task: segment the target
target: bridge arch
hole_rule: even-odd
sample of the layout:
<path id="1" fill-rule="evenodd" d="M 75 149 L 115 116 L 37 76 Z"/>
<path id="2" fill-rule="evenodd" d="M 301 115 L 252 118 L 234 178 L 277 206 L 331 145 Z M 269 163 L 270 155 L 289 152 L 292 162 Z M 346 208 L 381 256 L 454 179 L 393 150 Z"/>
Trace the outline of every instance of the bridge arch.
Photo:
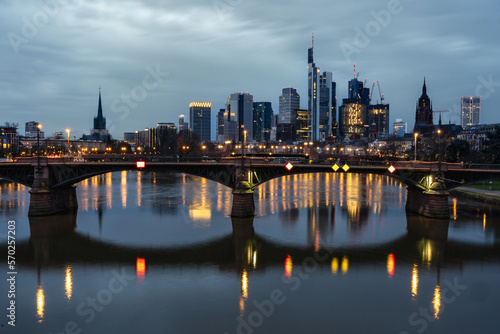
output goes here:
<path id="1" fill-rule="evenodd" d="M 376 168 L 362 168 L 362 166 L 357 166 L 351 167 L 346 171 L 340 169 L 335 172 L 329 165 L 297 165 L 288 170 L 282 165 L 266 165 L 264 166 L 252 166 L 249 171 L 249 180 L 250 186 L 254 189 L 261 184 L 276 178 L 282 177 L 287 175 L 291 175 L 315 173 L 345 173 L 368 174 L 388 176 L 401 182 L 409 187 L 424 190 L 428 189 L 420 182 L 427 174 L 411 172 L 413 173 L 404 172 L 390 173 L 386 167 Z"/>
<path id="2" fill-rule="evenodd" d="M 34 167 L 29 164 L 18 164 L 14 165 L 12 164 L 6 165 L 8 164 L 3 164 L 0 169 L 0 179 L 2 179 L 21 184 L 27 187 L 31 187 L 33 185 L 34 177 Z"/>
<path id="3" fill-rule="evenodd" d="M 132 171 L 144 171 L 148 172 L 169 171 L 202 177 L 222 184 L 232 188 L 234 187 L 234 165 L 228 164 L 214 164 L 210 169 L 204 168 L 207 166 L 194 163 L 179 164 L 177 163 L 148 163 L 146 169 L 138 169 L 135 163 L 102 163 L 104 164 L 90 165 L 86 164 L 64 165 L 52 166 L 52 188 L 58 188 L 67 187 L 94 176 L 105 174 L 111 172 L 115 172 L 127 170 Z"/>

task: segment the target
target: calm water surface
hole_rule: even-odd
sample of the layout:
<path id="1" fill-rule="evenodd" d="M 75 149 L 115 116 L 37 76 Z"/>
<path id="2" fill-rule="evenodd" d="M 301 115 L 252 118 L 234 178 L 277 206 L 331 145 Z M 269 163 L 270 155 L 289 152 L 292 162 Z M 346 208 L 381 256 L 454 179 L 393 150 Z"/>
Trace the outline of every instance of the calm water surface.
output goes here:
<path id="1" fill-rule="evenodd" d="M 288 176 L 262 184 L 255 193 L 256 217 L 251 219 L 230 219 L 232 190 L 211 181 L 181 174 L 128 172 L 118 172 L 89 179 L 78 184 L 78 213 L 28 219 L 29 194 L 27 188 L 6 182 L 0 183 L 1 247 L 6 254 L 7 220 L 16 220 L 16 257 L 18 274 L 16 284 L 16 328 L 7 325 L 7 282 L 2 279 L 0 333 L 335 333 L 494 333 L 500 329 L 500 209 L 450 196 L 451 220 L 446 222 L 405 215 L 406 190 L 403 185 L 383 176 L 347 174 L 317 174 Z M 1 266 L 2 278 L 8 272 L 6 263 Z"/>

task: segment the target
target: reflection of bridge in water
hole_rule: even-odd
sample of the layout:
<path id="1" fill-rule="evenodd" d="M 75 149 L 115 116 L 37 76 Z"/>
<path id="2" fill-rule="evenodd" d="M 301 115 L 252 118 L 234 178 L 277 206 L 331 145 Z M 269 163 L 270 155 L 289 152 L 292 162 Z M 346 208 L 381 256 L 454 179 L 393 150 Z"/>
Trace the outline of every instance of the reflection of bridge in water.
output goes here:
<path id="1" fill-rule="evenodd" d="M 181 265 L 185 264 L 208 265 L 218 265 L 222 267 L 233 267 L 238 271 L 245 269 L 261 269 L 267 266 L 282 265 L 289 255 L 299 263 L 309 258 L 317 258 L 317 254 L 321 254 L 318 265 L 330 265 L 333 258 L 347 257 L 350 263 L 362 265 L 371 265 L 375 263 L 385 263 L 389 254 L 393 254 L 399 263 L 413 264 L 414 263 L 434 265 L 439 262 L 441 266 L 458 266 L 467 261 L 473 262 L 496 261 L 500 260 L 500 227 L 493 224 L 488 226 L 495 237 L 495 243 L 491 245 L 482 245 L 448 240 L 449 221 L 423 217 L 419 215 L 407 215 L 407 234 L 392 241 L 368 246 L 347 246 L 319 248 L 315 245 L 304 247 L 297 247 L 270 241 L 254 233 L 253 218 L 232 218 L 233 235 L 199 244 L 179 247 L 129 247 L 90 239 L 86 236 L 75 233 L 76 223 L 76 214 L 70 213 L 46 217 L 30 217 L 31 241 L 17 242 L 17 261 L 24 265 L 58 265 L 68 262 L 103 263 L 135 263 L 137 257 L 145 258 L 148 263 L 153 264 Z"/>
<path id="2" fill-rule="evenodd" d="M 448 201 L 448 194 L 446 190 L 469 183 L 500 178 L 500 169 L 468 169 L 456 164 L 434 164 L 399 162 L 394 162 L 395 170 L 389 171 L 387 163 L 377 162 L 354 162 L 334 164 L 297 164 L 286 169 L 284 164 L 270 164 L 258 159 L 244 158 L 234 158 L 215 163 L 156 162 L 146 163 L 145 171 L 172 171 L 194 175 L 218 182 L 232 189 L 232 202 L 231 217 L 246 217 L 253 216 L 255 211 L 254 198 L 254 188 L 272 179 L 288 175 L 310 173 L 353 173 L 387 175 L 400 181 L 408 187 L 406 209 L 428 217 L 446 218 L 450 216 Z M 23 163 L 6 163 L 0 165 L 0 177 L 31 187 L 30 215 L 48 215 L 78 206 L 74 184 L 93 176 L 121 170 L 137 170 L 136 164 L 131 162 L 69 163 L 53 162 L 43 159 L 40 166 Z"/>
<path id="3" fill-rule="evenodd" d="M 249 294 L 248 287 L 249 272 L 264 270 L 268 268 L 283 268 L 283 280 L 296 283 L 314 273 L 318 268 L 328 268 L 333 275 L 347 275 L 351 269 L 365 268 L 377 271 L 386 270 L 389 277 L 393 277 L 398 269 L 399 273 L 407 272 L 411 280 L 408 285 L 409 295 L 413 299 L 419 292 L 419 275 L 427 271 L 436 271 L 436 286 L 433 303 L 435 316 L 439 315 L 441 294 L 439 272 L 445 270 L 461 270 L 468 264 L 498 263 L 500 259 L 500 226 L 494 224 L 486 226 L 495 237 L 495 244 L 483 245 L 448 240 L 449 220 L 425 218 L 420 215 L 407 215 L 407 234 L 390 241 L 370 246 L 330 247 L 317 249 L 316 245 L 297 247 L 267 240 L 254 231 L 253 218 L 232 218 L 232 235 L 198 244 L 180 247 L 151 248 L 130 247 L 93 240 L 87 236 L 76 233 L 76 213 L 30 218 L 30 240 L 16 243 L 16 263 L 26 269 L 32 267 L 38 270 L 37 313 L 42 319 L 45 311 L 43 299 L 43 268 L 59 268 L 64 276 L 64 288 L 69 300 L 73 290 L 72 267 L 82 263 L 86 266 L 117 265 L 122 268 L 135 268 L 136 277 L 140 281 L 146 277 L 148 270 L 168 266 L 218 267 L 222 272 L 234 272 L 242 282 L 239 301 L 240 315 L 244 315 Z M 126 269 L 125 274 L 132 275 L 131 269 Z"/>

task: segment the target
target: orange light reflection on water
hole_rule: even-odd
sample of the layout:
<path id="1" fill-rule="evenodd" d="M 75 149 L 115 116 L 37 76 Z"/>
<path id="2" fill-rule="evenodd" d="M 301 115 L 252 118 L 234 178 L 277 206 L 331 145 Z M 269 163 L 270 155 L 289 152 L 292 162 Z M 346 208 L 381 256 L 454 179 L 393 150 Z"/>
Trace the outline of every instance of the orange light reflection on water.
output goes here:
<path id="1" fill-rule="evenodd" d="M 137 278 L 142 280 L 143 279 L 145 278 L 146 264 L 145 258 L 137 257 L 136 262 L 136 270 Z"/>
<path id="2" fill-rule="evenodd" d="M 292 263 L 292 259 L 290 255 L 289 254 L 285 260 L 285 264 L 284 267 L 285 271 L 285 275 L 288 279 L 289 278 L 291 277 L 293 264 Z"/>

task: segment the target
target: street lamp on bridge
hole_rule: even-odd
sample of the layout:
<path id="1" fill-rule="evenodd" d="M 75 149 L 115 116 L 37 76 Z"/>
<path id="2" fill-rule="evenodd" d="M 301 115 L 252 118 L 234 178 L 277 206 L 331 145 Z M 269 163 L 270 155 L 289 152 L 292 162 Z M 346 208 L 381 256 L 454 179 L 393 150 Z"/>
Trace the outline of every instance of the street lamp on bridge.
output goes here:
<path id="1" fill-rule="evenodd" d="M 40 165 L 40 131 L 42 127 L 40 123 L 38 123 L 37 128 L 37 171 L 39 171 Z"/>
<path id="2" fill-rule="evenodd" d="M 66 131 L 68 135 L 68 155 L 71 153 L 70 148 L 70 129 L 68 128 L 67 127 Z"/>
<path id="3" fill-rule="evenodd" d="M 244 139 L 243 152 L 242 156 L 245 156 L 246 140 L 247 140 L 247 130 L 244 130 Z"/>
<path id="4" fill-rule="evenodd" d="M 441 129 L 439 129 L 437 130 L 438 138 L 438 168 L 440 175 L 441 173 L 441 164 L 442 156 L 441 158 L 442 152 L 441 137 L 441 133 L 442 133 Z"/>
<path id="5" fill-rule="evenodd" d="M 417 158 L 417 139 L 419 135 L 418 131 L 417 133 L 416 131 L 414 134 L 415 141 L 414 148 L 414 159 L 416 162 Z"/>

